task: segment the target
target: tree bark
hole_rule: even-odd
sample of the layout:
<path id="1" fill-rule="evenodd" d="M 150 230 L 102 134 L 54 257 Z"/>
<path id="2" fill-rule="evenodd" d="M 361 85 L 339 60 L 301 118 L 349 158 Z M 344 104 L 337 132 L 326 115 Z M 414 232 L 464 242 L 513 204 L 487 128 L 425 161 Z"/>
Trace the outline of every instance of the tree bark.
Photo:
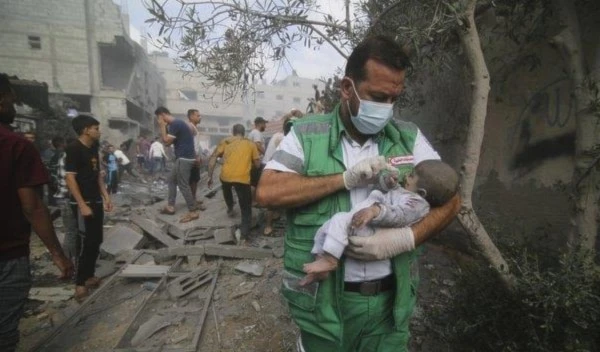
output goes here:
<path id="1" fill-rule="evenodd" d="M 579 22 L 574 3 L 570 0 L 554 0 L 553 5 L 563 30 L 552 39 L 564 60 L 574 89 L 572 93 L 577 105 L 576 119 L 575 163 L 572 181 L 572 188 L 575 201 L 574 212 L 572 218 L 573 228 L 569 235 L 570 248 L 577 248 L 592 255 L 593 259 L 598 230 L 598 222 L 597 224 L 600 177 L 599 167 L 600 155 L 600 119 L 593 107 L 592 102 L 594 98 L 589 89 L 589 83 L 600 83 L 594 80 L 584 63 L 584 55 L 579 26 Z"/>
<path id="2" fill-rule="evenodd" d="M 461 195 L 463 203 L 458 219 L 474 244 L 491 266 L 497 270 L 503 283 L 510 289 L 514 286 L 514 278 L 510 273 L 508 264 L 489 236 L 473 209 L 472 200 L 472 194 L 478 167 L 487 111 L 488 98 L 490 87 L 490 77 L 482 50 L 474 18 L 476 0 L 468 0 L 465 12 L 463 16 L 464 26 L 460 33 L 461 44 L 464 49 L 473 76 L 470 121 L 465 151 L 465 157 L 461 169 Z"/>

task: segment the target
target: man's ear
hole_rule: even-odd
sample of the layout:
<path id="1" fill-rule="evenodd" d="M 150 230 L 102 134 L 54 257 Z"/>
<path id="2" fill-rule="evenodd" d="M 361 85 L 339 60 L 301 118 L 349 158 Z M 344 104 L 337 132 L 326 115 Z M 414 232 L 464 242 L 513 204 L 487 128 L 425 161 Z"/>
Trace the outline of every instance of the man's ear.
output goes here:
<path id="1" fill-rule="evenodd" d="M 345 77 L 341 80 L 340 85 L 341 96 L 342 100 L 349 100 L 354 94 L 354 90 L 351 79 L 347 77 Z"/>

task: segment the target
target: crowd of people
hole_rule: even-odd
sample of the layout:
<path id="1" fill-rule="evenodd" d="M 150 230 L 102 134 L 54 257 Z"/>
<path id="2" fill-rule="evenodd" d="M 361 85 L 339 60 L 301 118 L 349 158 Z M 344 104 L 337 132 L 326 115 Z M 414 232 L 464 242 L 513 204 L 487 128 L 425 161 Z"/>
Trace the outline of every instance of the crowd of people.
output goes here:
<path id="1" fill-rule="evenodd" d="M 253 203 L 266 208 L 263 235 L 273 234 L 273 221 L 282 209 L 286 209 L 285 250 L 282 273 L 282 295 L 289 302 L 290 314 L 300 330 L 297 351 L 407 351 L 409 320 L 415 304 L 417 279 L 413 269 L 417 259 L 416 248 L 450 223 L 460 208 L 457 173 L 446 165 L 415 124 L 393 120 L 393 104 L 402 92 L 410 62 L 401 47 L 386 36 L 371 36 L 360 43 L 349 56 L 344 76 L 340 83 L 340 101 L 330 113 L 304 117 L 295 109 L 284 117 L 282 131 L 274 135 L 266 146 L 264 135 L 267 121 L 261 117 L 255 117 L 254 127 L 247 135 L 244 125 L 234 124 L 231 135 L 221 140 L 208 160 L 208 188 L 213 187 L 217 161 L 222 162 L 219 178 L 228 215 L 235 216 L 234 190 L 241 215 L 240 231 L 243 239 L 250 237 Z M 57 239 L 47 208 L 40 195 L 39 187 L 51 181 L 39 153 L 28 139 L 11 131 L 9 125 L 14 118 L 14 93 L 6 77 L 0 77 L 0 191 L 5 196 L 0 204 L 0 213 L 8 229 L 0 238 L 0 351 L 14 351 L 18 338 L 18 324 L 31 282 L 29 271 L 29 235 L 32 227 L 46 246 L 63 277 L 75 276 L 75 298 L 82 301 L 99 282 L 94 270 L 102 237 L 103 212 L 112 210 L 111 194 L 118 191 L 118 181 L 125 172 L 138 179 L 140 172 L 152 174 L 164 169 L 166 157 L 165 146 L 172 146 L 174 156 L 168 179 L 168 201 L 160 213 L 174 215 L 177 191 L 182 193 L 187 208 L 178 221 L 187 222 L 200 218 L 200 212 L 207 207 L 196 197 L 202 162 L 197 126 L 202 119 L 198 110 L 188 110 L 187 121 L 174 118 L 167 108 L 160 107 L 155 110 L 160 136 L 151 141 L 141 136 L 135 146 L 136 169 L 125 153 L 130 143 L 100 146 L 100 124 L 93 116 L 79 115 L 73 119 L 72 126 L 78 137 L 70 142 L 56 137 L 52 142 L 56 152 L 48 157 L 53 180 L 51 189 L 69 224 L 63 250 Z"/>

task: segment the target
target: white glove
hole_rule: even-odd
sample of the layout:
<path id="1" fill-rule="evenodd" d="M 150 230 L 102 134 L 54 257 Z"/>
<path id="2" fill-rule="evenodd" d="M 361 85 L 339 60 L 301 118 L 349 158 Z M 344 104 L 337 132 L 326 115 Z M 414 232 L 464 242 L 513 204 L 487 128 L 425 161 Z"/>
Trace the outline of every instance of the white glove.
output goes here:
<path id="1" fill-rule="evenodd" d="M 386 169 L 396 171 L 396 169 L 387 163 L 384 156 L 377 156 L 375 157 L 370 157 L 362 160 L 347 170 L 343 173 L 344 185 L 349 190 L 358 187 L 378 182 L 378 175 L 381 170 Z"/>
<path id="2" fill-rule="evenodd" d="M 348 237 L 349 244 L 346 248 L 346 254 L 355 259 L 366 261 L 370 261 L 388 259 L 405 252 L 411 251 L 415 249 L 415 244 L 414 235 L 410 227 L 402 228 L 377 228 L 372 236 L 352 236 Z"/>

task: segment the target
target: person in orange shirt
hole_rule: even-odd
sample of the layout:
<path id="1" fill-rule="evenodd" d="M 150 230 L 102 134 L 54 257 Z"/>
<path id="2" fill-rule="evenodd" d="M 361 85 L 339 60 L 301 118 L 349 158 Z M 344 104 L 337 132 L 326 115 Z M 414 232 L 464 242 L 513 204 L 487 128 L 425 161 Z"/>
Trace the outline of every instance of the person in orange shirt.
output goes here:
<path id="1" fill-rule="evenodd" d="M 248 139 L 244 138 L 245 130 L 244 126 L 240 124 L 233 125 L 232 134 L 234 136 L 226 138 L 220 142 L 218 146 L 210 157 L 208 168 L 208 187 L 212 189 L 213 179 L 213 174 L 217 158 L 222 156 L 223 160 L 220 177 L 224 199 L 227 206 L 227 212 L 229 216 L 234 216 L 232 188 L 237 194 L 242 217 L 240 228 L 242 237 L 247 239 L 250 231 L 252 206 L 251 183 L 250 173 L 253 165 L 256 167 L 260 167 L 260 155 L 256 144 Z"/>

